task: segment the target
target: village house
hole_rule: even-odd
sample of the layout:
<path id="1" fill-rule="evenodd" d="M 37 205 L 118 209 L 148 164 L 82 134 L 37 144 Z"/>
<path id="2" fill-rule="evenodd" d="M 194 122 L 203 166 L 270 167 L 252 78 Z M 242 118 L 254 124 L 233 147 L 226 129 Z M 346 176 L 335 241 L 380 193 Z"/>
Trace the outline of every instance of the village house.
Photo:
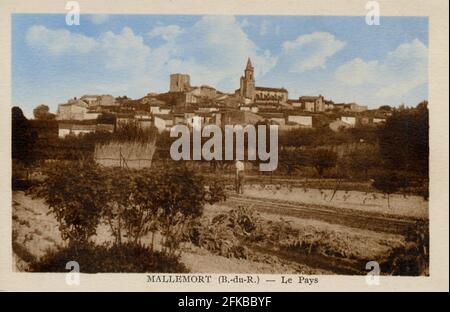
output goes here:
<path id="1" fill-rule="evenodd" d="M 362 112 L 367 111 L 367 106 L 360 105 L 356 103 L 338 103 L 333 105 L 335 110 L 337 111 L 344 112 Z"/>
<path id="2" fill-rule="evenodd" d="M 217 93 L 216 89 L 210 86 L 206 85 L 202 85 L 198 87 L 191 87 L 188 93 L 189 93 L 193 96 L 198 98 L 197 99 L 205 98 L 208 99 L 214 99 L 212 98 L 216 97 Z"/>
<path id="3" fill-rule="evenodd" d="M 342 119 L 337 119 L 333 121 L 329 124 L 329 127 L 332 131 L 337 132 L 346 129 L 348 129 L 354 127 L 350 124 L 341 120 Z"/>
<path id="4" fill-rule="evenodd" d="M 135 121 L 134 117 L 134 113 L 118 113 L 116 116 L 116 129 L 117 129 L 124 126 L 134 122 Z"/>
<path id="5" fill-rule="evenodd" d="M 143 111 L 139 111 L 135 113 L 134 118 L 138 126 L 143 129 L 147 129 L 152 127 L 153 125 L 152 121 L 153 121 L 151 113 Z"/>
<path id="6" fill-rule="evenodd" d="M 259 113 L 258 115 L 262 117 L 267 121 L 268 121 L 272 124 L 277 124 L 275 125 L 283 126 L 286 124 L 286 120 L 284 115 L 283 113 L 279 113 L 271 112 L 269 113 Z"/>
<path id="7" fill-rule="evenodd" d="M 184 124 L 188 123 L 186 121 L 188 117 L 186 117 L 184 113 L 173 113 L 173 124 L 175 125 L 180 124 Z"/>
<path id="8" fill-rule="evenodd" d="M 333 110 L 334 106 L 334 102 L 331 100 L 324 100 L 325 111 L 328 111 Z"/>
<path id="9" fill-rule="evenodd" d="M 295 114 L 289 114 L 287 117 L 287 123 L 292 123 L 297 124 L 303 127 L 308 128 L 312 128 L 313 126 L 313 117 L 312 115 L 308 115 L 300 114 L 302 115 L 297 114 L 293 113 Z"/>
<path id="10" fill-rule="evenodd" d="M 257 114 L 247 111 L 226 111 L 228 112 L 223 112 L 223 113 L 221 117 L 222 126 L 227 125 L 255 125 L 256 123 L 264 121 L 263 117 Z"/>
<path id="11" fill-rule="evenodd" d="M 115 129 L 115 128 L 114 124 L 106 124 L 100 123 L 96 125 L 96 132 L 104 132 L 113 133 Z"/>
<path id="12" fill-rule="evenodd" d="M 171 109 L 169 107 L 165 106 L 150 106 L 150 113 L 153 114 L 167 114 L 171 113 Z"/>
<path id="13" fill-rule="evenodd" d="M 89 133 L 95 133 L 97 129 L 97 125 L 95 124 L 88 124 L 66 123 L 59 123 L 58 126 L 58 137 L 60 138 L 64 138 L 69 135 L 77 136 Z"/>
<path id="14" fill-rule="evenodd" d="M 220 114 L 213 113 L 207 112 L 196 112 L 195 114 L 187 116 L 185 124 L 190 127 L 193 127 L 194 123 L 196 123 L 196 125 L 200 125 L 202 127 L 208 125 L 216 125 L 220 126 L 221 117 Z"/>
<path id="15" fill-rule="evenodd" d="M 324 112 L 325 110 L 325 101 L 323 96 L 319 95 L 320 96 L 303 96 L 299 97 L 300 106 L 304 111 L 311 112 Z"/>
<path id="16" fill-rule="evenodd" d="M 341 116 L 340 119 L 341 121 L 350 125 L 353 127 L 357 126 L 356 125 L 356 122 L 357 120 L 355 116 Z"/>
<path id="17" fill-rule="evenodd" d="M 208 100 L 215 98 L 217 95 L 217 90 L 212 87 L 207 85 L 195 86 L 190 86 L 190 76 L 187 74 L 183 74 L 178 73 L 170 75 L 170 82 L 169 93 L 178 93 L 177 104 L 192 104 L 199 103 L 203 100 L 207 99 Z"/>
<path id="18" fill-rule="evenodd" d="M 159 114 L 153 116 L 153 121 L 154 121 L 153 125 L 157 128 L 158 132 L 169 131 L 170 129 L 174 124 L 173 116 L 170 114 Z"/>
<path id="19" fill-rule="evenodd" d="M 117 105 L 115 98 L 111 95 L 83 95 L 80 99 L 88 104 L 90 108 L 98 106 L 112 106 Z"/>
<path id="20" fill-rule="evenodd" d="M 241 106 L 238 108 L 242 111 L 249 111 L 254 113 L 258 113 L 259 109 L 259 107 L 257 105 L 253 104 L 251 105 L 247 105 Z"/>
<path id="21" fill-rule="evenodd" d="M 372 120 L 373 124 L 378 124 L 385 123 L 386 121 L 386 119 L 384 118 L 378 118 L 374 117 Z"/>
<path id="22" fill-rule="evenodd" d="M 209 103 L 206 103 L 204 102 L 200 104 L 199 103 L 197 111 L 204 112 L 215 112 L 219 111 L 219 107 L 213 104 Z"/>
<path id="23" fill-rule="evenodd" d="M 79 99 L 75 98 L 74 99 L 70 99 L 67 103 L 59 104 L 57 109 L 56 120 L 89 120 L 96 119 L 100 114 L 97 112 L 92 112 L 89 108 L 89 104 Z"/>
<path id="24" fill-rule="evenodd" d="M 300 99 L 289 99 L 287 102 L 287 104 L 294 108 L 300 108 L 302 107 L 302 103 L 298 100 Z"/>

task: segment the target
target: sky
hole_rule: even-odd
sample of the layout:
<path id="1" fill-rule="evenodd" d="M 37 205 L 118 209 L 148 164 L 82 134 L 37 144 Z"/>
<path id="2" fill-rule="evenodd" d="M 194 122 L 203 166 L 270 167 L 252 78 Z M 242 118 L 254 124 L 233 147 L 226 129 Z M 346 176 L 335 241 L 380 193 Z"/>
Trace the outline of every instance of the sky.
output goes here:
<path id="1" fill-rule="evenodd" d="M 210 85 L 224 92 L 232 92 L 239 87 L 239 81 L 249 56 L 254 66 L 256 86 L 283 87 L 289 90 L 289 98 L 294 99 L 304 95 L 321 95 L 335 102 L 354 102 L 374 108 L 384 105 L 403 105 L 414 106 L 428 97 L 428 19 L 424 17 L 380 17 L 380 25 L 366 25 L 365 17 L 299 16 L 126 15 L 80 15 L 80 25 L 66 25 L 64 14 L 14 14 L 12 21 L 12 105 L 21 107 L 27 117 L 31 117 L 33 108 L 40 104 L 47 104 L 54 113 L 58 104 L 85 94 L 109 94 L 139 98 L 150 92 L 167 92 L 169 87 L 169 74 L 174 73 L 190 74 L 192 85 Z"/>

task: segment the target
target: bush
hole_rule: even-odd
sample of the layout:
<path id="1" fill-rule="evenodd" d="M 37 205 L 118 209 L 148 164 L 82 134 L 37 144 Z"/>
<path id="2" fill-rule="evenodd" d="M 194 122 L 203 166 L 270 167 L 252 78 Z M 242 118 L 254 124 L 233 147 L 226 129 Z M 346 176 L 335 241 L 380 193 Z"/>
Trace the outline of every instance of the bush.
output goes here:
<path id="1" fill-rule="evenodd" d="M 285 170 L 288 175 L 291 175 L 298 169 L 302 166 L 304 166 L 308 164 L 308 158 L 304 151 L 292 149 L 283 149 L 279 154 L 279 159 L 280 167 L 281 167 Z"/>
<path id="2" fill-rule="evenodd" d="M 212 203 L 219 200 L 217 190 L 218 185 L 216 185 L 210 190 L 214 190 L 214 194 L 210 193 L 207 187 L 207 184 L 202 177 L 189 170 L 184 166 L 173 166 L 173 167 L 152 171 L 153 190 L 157 190 L 153 199 L 155 207 L 158 207 L 158 217 L 159 229 L 165 238 L 164 245 L 171 254 L 178 246 L 181 241 L 186 237 L 189 230 L 188 227 L 192 220 L 202 216 L 204 204 L 208 203 Z"/>
<path id="3" fill-rule="evenodd" d="M 408 228 L 405 234 L 406 243 L 402 246 L 393 249 L 385 262 L 381 264 L 382 271 L 392 275 L 413 276 L 428 275 L 429 259 L 429 227 L 427 222 L 419 221 L 412 226 Z"/>
<path id="4" fill-rule="evenodd" d="M 324 170 L 330 168 L 335 167 L 337 163 L 337 154 L 334 152 L 329 150 L 323 149 L 318 149 L 313 151 L 312 151 L 309 156 L 309 160 L 314 168 L 316 169 L 320 177 L 324 176 L 323 175 Z"/>
<path id="5" fill-rule="evenodd" d="M 101 170 L 95 163 L 89 162 L 58 162 L 48 167 L 45 171 L 45 177 L 37 192 L 39 196 L 43 197 L 48 205 L 51 213 L 53 213 L 60 225 L 59 228 L 63 240 L 68 240 L 70 244 L 85 244 L 91 236 L 95 234 L 106 202 L 108 198 L 106 191 L 104 178 Z"/>
<path id="6" fill-rule="evenodd" d="M 387 194 L 387 198 L 388 208 L 390 208 L 390 195 L 400 190 L 400 189 L 408 186 L 410 182 L 410 178 L 406 175 L 402 175 L 396 172 L 383 172 L 375 176 L 373 184 L 374 187 L 384 193 Z"/>
<path id="7" fill-rule="evenodd" d="M 194 220 L 202 215 L 204 205 L 208 203 L 212 204 L 225 198 L 223 183 L 213 179 L 210 184 L 200 176 L 189 170 L 184 166 L 175 165 L 168 168 L 154 168 L 142 170 L 122 170 L 100 167 L 91 162 L 58 162 L 53 164 L 46 170 L 44 181 L 37 190 L 37 194 L 43 197 L 60 224 L 59 228 L 64 240 L 68 240 L 71 247 L 76 248 L 89 242 L 89 238 L 96 233 L 97 226 L 102 220 L 109 226 L 117 246 L 122 245 L 125 237 L 126 243 L 139 245 L 143 236 L 151 231 L 152 235 L 150 250 L 153 250 L 154 235 L 158 231 L 162 234 L 163 239 L 161 252 L 172 255 L 186 237 L 191 225 Z"/>
<path id="8" fill-rule="evenodd" d="M 234 209 L 227 212 L 216 215 L 212 220 L 206 220 L 202 223 L 198 222 L 190 232 L 190 239 L 192 243 L 222 256 L 238 258 L 248 258 L 248 251 L 243 242 L 246 241 L 258 241 L 262 232 L 259 216 L 250 209 L 239 207 L 238 209 Z"/>
<path id="9" fill-rule="evenodd" d="M 369 169 L 375 168 L 380 165 L 380 158 L 376 150 L 377 149 L 365 149 L 363 150 L 356 150 L 352 152 L 347 155 L 339 162 L 342 172 L 347 172 L 349 171 L 356 175 L 357 177 L 360 172 L 364 173 L 364 178 L 367 179 L 368 177 L 368 173 Z"/>
<path id="10" fill-rule="evenodd" d="M 100 245 L 88 244 L 74 248 L 67 247 L 47 253 L 40 261 L 35 261 L 30 264 L 30 271 L 37 272 L 68 272 L 65 267 L 67 262 L 72 261 L 77 261 L 80 266 L 80 272 L 85 273 L 112 273 L 116 272 L 137 273 L 187 273 L 188 269 L 180 262 L 178 258 L 172 255 L 167 255 L 157 251 L 153 251 L 142 245 L 126 243 L 121 245 Z"/>
<path id="11" fill-rule="evenodd" d="M 428 177 L 429 149 L 429 121 L 427 101 L 419 104 L 416 108 L 399 110 L 395 111 L 391 117 L 387 119 L 385 126 L 379 130 L 379 137 L 380 153 L 382 158 L 387 166 L 392 169 L 400 169 L 417 172 L 426 178 Z"/>

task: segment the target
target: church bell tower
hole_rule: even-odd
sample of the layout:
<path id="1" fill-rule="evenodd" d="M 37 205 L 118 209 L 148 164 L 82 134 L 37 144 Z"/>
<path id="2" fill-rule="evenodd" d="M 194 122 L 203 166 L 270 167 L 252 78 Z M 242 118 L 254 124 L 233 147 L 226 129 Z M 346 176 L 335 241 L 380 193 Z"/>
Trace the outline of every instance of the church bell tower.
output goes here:
<path id="1" fill-rule="evenodd" d="M 244 72 L 244 76 L 241 77 L 240 82 L 240 93 L 241 97 L 247 98 L 253 100 L 254 100 L 255 94 L 255 89 L 254 70 L 250 58 L 248 58 L 247 64 Z"/>

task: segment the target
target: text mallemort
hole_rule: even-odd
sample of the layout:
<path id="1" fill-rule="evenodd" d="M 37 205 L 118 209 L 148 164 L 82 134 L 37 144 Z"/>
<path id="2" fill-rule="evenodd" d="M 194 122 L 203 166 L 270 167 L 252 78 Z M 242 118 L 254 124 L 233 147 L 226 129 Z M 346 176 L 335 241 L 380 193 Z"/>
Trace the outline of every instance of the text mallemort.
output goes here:
<path id="1" fill-rule="evenodd" d="M 147 275 L 147 282 L 150 283 L 211 283 L 212 281 L 212 276 L 210 275 Z"/>

